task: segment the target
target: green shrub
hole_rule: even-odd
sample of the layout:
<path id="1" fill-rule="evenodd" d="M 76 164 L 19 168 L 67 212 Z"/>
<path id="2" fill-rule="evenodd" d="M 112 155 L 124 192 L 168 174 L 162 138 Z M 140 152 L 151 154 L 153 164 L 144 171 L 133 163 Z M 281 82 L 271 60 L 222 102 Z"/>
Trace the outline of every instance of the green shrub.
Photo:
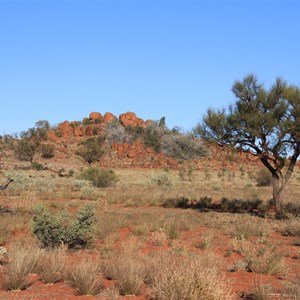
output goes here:
<path id="1" fill-rule="evenodd" d="M 159 135 L 157 131 L 153 130 L 149 127 L 148 126 L 144 132 L 144 136 L 143 138 L 145 146 L 153 148 L 155 152 L 159 153 L 161 149 L 161 143 Z"/>
<path id="2" fill-rule="evenodd" d="M 36 236 L 44 247 L 48 247 L 52 248 L 60 246 L 62 243 L 66 245 L 70 248 L 82 248 L 88 244 L 91 241 L 94 222 L 94 209 L 92 206 L 88 205 L 83 206 L 79 211 L 75 220 L 71 220 L 70 215 L 63 211 L 56 213 L 51 212 L 43 205 L 36 205 L 33 209 L 32 231 Z"/>
<path id="3" fill-rule="evenodd" d="M 46 159 L 50 159 L 50 158 L 54 157 L 54 146 L 49 144 L 45 144 L 41 146 L 40 149 L 42 157 Z"/>
<path id="4" fill-rule="evenodd" d="M 183 197 L 179 197 L 177 198 L 169 198 L 164 201 L 162 205 L 163 205 L 164 208 L 186 208 L 190 206 L 189 201 L 187 198 Z"/>
<path id="5" fill-rule="evenodd" d="M 38 162 L 33 162 L 31 165 L 32 169 L 39 171 L 44 170 L 44 168 L 43 164 L 37 163 Z"/>
<path id="6" fill-rule="evenodd" d="M 84 159 L 84 160 L 90 164 L 95 162 L 99 161 L 102 156 L 104 153 L 103 149 L 100 146 L 94 139 L 91 138 L 81 144 L 80 149 L 75 153 L 80 156 Z"/>
<path id="7" fill-rule="evenodd" d="M 108 187 L 114 185 L 118 180 L 118 178 L 114 171 L 109 169 L 105 169 L 93 168 L 92 167 L 83 171 L 79 177 L 79 179 L 87 180 L 92 182 L 93 185 L 97 187 Z"/>
<path id="8" fill-rule="evenodd" d="M 22 161 L 28 161 L 32 162 L 36 149 L 37 148 L 36 145 L 27 140 L 23 139 L 19 141 L 18 142 L 15 148 L 14 147 L 14 152 L 17 158 Z"/>
<path id="9" fill-rule="evenodd" d="M 261 186 L 259 187 L 266 186 L 270 186 L 272 183 L 273 182 L 272 175 L 269 170 L 265 169 L 261 169 L 257 174 L 255 178 L 256 182 L 257 182 L 257 186 Z"/>

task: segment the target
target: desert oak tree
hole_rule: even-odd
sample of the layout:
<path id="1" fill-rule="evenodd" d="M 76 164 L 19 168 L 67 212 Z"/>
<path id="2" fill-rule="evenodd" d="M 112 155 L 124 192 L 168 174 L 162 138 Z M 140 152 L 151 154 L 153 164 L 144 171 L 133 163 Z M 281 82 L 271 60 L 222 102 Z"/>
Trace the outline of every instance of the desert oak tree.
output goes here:
<path id="1" fill-rule="evenodd" d="M 278 78 L 271 88 L 267 89 L 258 81 L 255 75 L 250 74 L 241 81 L 237 81 L 233 84 L 232 91 L 236 98 L 235 103 L 231 105 L 226 109 L 215 110 L 210 108 L 203 118 L 203 122 L 198 124 L 195 129 L 195 133 L 207 140 L 216 142 L 221 145 L 226 145 L 245 150 L 250 150 L 253 155 L 257 156 L 266 168 L 271 172 L 273 180 L 273 199 L 275 203 L 276 213 L 276 217 L 283 217 L 286 215 L 284 203 L 284 195 L 289 181 L 291 177 L 300 152 L 300 88 L 297 86 L 289 85 L 283 80 Z"/>

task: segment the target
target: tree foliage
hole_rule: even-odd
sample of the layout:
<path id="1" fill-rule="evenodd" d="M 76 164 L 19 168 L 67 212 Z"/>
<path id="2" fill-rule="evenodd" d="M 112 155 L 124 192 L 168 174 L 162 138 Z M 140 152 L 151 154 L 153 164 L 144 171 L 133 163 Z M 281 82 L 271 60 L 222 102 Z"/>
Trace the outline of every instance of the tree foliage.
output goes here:
<path id="1" fill-rule="evenodd" d="M 216 142 L 222 145 L 226 145 L 233 146 L 240 149 L 249 150 L 260 159 L 263 164 L 271 173 L 273 177 L 273 197 L 275 201 L 277 212 L 282 212 L 283 208 L 282 203 L 283 194 L 290 179 L 300 152 L 300 90 L 298 86 L 289 85 L 278 77 L 270 89 L 264 88 L 263 84 L 258 81 L 255 75 L 250 74 L 241 81 L 236 81 L 232 87 L 232 91 L 236 98 L 235 103 L 231 105 L 226 109 L 218 109 L 220 110 L 209 109 L 203 119 L 203 123 L 198 125 L 195 129 L 195 133 L 207 140 Z M 286 159 L 289 157 L 288 167 L 285 173 L 283 172 Z"/>

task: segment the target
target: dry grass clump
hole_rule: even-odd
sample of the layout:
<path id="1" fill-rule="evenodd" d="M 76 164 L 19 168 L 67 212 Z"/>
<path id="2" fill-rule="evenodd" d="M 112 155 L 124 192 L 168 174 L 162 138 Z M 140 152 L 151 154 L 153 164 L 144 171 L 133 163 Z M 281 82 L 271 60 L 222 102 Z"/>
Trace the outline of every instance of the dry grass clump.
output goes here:
<path id="1" fill-rule="evenodd" d="M 268 236 L 270 233 L 270 227 L 265 221 L 260 219 L 256 217 L 252 217 L 245 220 L 241 220 L 236 222 L 229 227 L 228 228 L 229 233 L 234 237 L 242 239 L 243 238 L 248 239 L 253 236 Z"/>
<path id="2" fill-rule="evenodd" d="M 28 276 L 36 267 L 43 251 L 36 245 L 34 244 L 27 245 L 27 247 L 22 246 L 19 242 L 10 247 L 7 252 L 8 260 L 8 264 L 4 270 L 4 277 L 3 286 L 8 290 L 19 290 L 26 289 L 29 285 Z"/>
<path id="3" fill-rule="evenodd" d="M 215 237 L 214 231 L 212 230 L 208 230 L 202 234 L 201 239 L 198 243 L 195 244 L 196 248 L 202 249 L 206 249 L 211 247 L 214 239 Z"/>
<path id="4" fill-rule="evenodd" d="M 119 298 L 119 291 L 117 287 L 111 287 L 106 289 L 101 293 L 101 295 L 102 299 L 107 300 L 118 300 Z"/>
<path id="5" fill-rule="evenodd" d="M 47 284 L 53 284 L 62 280 L 63 276 L 65 262 L 66 252 L 66 247 L 62 245 L 60 248 L 53 249 L 49 250 L 43 250 L 38 261 L 37 270 L 38 273 L 43 281 Z"/>
<path id="6" fill-rule="evenodd" d="M 141 255 L 139 251 L 138 246 L 134 240 L 125 244 L 118 250 L 112 252 L 107 255 L 103 264 L 103 272 L 105 277 L 109 279 L 114 279 L 118 281 L 117 284 L 121 295 L 136 295 L 140 294 L 145 272 L 145 258 Z"/>
<path id="7" fill-rule="evenodd" d="M 226 280 L 219 274 L 219 266 L 211 261 L 212 256 L 197 256 L 192 254 L 185 256 L 166 255 L 164 254 L 161 255 L 157 254 L 150 262 L 148 269 L 148 273 L 147 280 L 151 288 L 149 298 L 155 300 L 170 300 L 168 299 L 181 300 L 185 299 L 194 300 L 211 300 L 232 299 L 228 290 Z M 214 257 L 215 262 L 216 257 Z"/>
<path id="8" fill-rule="evenodd" d="M 284 286 L 282 290 L 282 296 L 287 299 L 300 299 L 300 273 L 296 273 L 298 274 L 294 277 L 296 278 L 291 279 L 291 281 Z"/>
<path id="9" fill-rule="evenodd" d="M 252 272 L 265 274 L 276 275 L 274 274 L 281 275 L 286 272 L 286 266 L 284 262 L 284 257 L 282 253 L 275 247 L 269 247 L 271 246 L 264 247 L 252 244 L 243 251 L 242 255 L 244 256 L 249 268 Z"/>
<path id="10" fill-rule="evenodd" d="M 283 222 L 280 227 L 280 232 L 285 235 L 296 236 L 300 237 L 300 220 L 298 219 L 289 219 L 291 220 L 283 221 Z"/>
<path id="11" fill-rule="evenodd" d="M 73 287 L 77 289 L 80 295 L 95 295 L 99 293 L 103 287 L 103 282 L 102 277 L 100 273 L 101 271 L 101 266 L 100 261 L 97 257 L 96 259 L 87 259 L 75 264 L 68 266 L 66 270 L 66 277 Z"/>
<path id="12" fill-rule="evenodd" d="M 262 284 L 261 282 L 255 281 L 253 285 L 253 289 L 251 293 L 252 299 L 259 300 L 267 300 L 271 299 L 272 295 L 274 295 L 274 289 L 271 285 L 267 284 Z"/>

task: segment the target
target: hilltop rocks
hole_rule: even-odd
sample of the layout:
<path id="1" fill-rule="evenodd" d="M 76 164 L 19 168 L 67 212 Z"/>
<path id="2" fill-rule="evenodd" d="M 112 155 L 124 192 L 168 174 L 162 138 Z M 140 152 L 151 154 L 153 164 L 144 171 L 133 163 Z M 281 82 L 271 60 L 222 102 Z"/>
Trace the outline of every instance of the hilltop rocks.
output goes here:
<path id="1" fill-rule="evenodd" d="M 142 119 L 137 117 L 134 112 L 128 112 L 120 115 L 118 120 L 116 116 L 109 112 L 107 112 L 103 115 L 98 112 L 91 112 L 88 118 L 83 118 L 82 122 L 76 121 L 68 122 L 70 121 L 65 121 L 59 124 L 56 130 L 49 131 L 48 136 L 51 141 L 55 143 L 64 142 L 73 143 L 77 141 L 82 137 L 89 137 L 104 134 L 106 126 L 110 122 L 114 120 L 119 121 L 121 125 L 125 127 L 128 126 L 136 127 L 138 126 L 145 127 L 152 121 L 148 120 L 146 122 Z M 135 157 L 136 150 L 135 150 L 128 155 Z"/>
<path id="2" fill-rule="evenodd" d="M 119 117 L 119 120 L 121 124 L 125 127 L 129 126 L 136 127 L 140 126 L 141 127 L 146 127 L 146 124 L 144 120 L 140 118 L 136 117 L 136 114 L 132 112 L 128 112 L 123 114 L 122 113 Z"/>
<path id="3" fill-rule="evenodd" d="M 116 116 L 109 112 L 106 112 L 104 116 L 103 121 L 104 123 L 108 123 L 116 119 L 117 119 Z"/>
<path id="4" fill-rule="evenodd" d="M 64 122 L 59 124 L 58 126 L 58 130 L 61 132 L 63 137 L 69 137 L 73 135 L 74 130 L 73 128 L 68 121 L 64 121 Z"/>
<path id="5" fill-rule="evenodd" d="M 91 112 L 89 116 L 89 120 L 92 122 L 96 120 L 102 120 L 103 122 L 103 116 L 98 112 Z"/>

